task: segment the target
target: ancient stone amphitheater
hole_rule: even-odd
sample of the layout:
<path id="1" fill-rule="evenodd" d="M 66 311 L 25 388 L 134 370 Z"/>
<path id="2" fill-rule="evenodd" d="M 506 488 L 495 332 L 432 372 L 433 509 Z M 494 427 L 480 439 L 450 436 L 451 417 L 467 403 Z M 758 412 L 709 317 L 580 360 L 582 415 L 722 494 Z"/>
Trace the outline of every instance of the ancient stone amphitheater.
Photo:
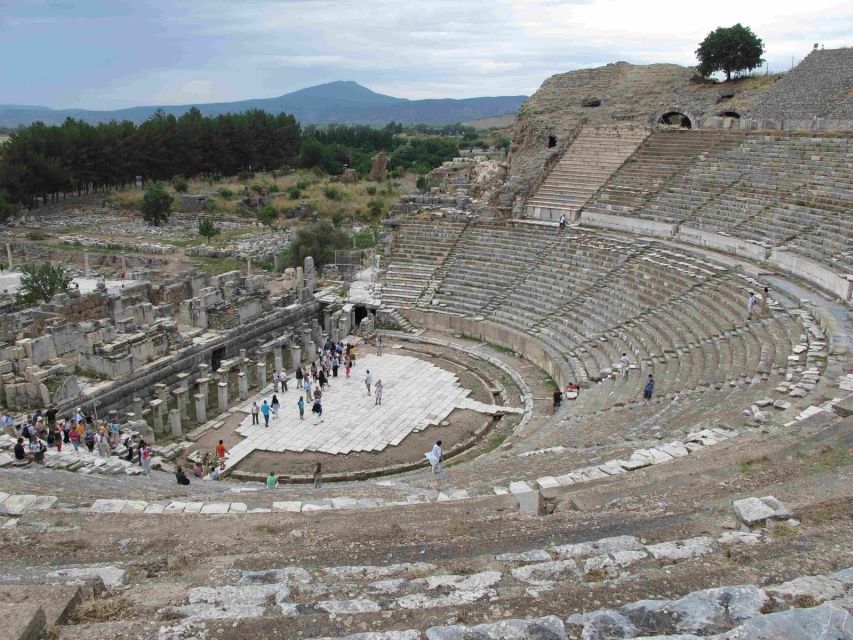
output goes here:
<path id="1" fill-rule="evenodd" d="M 735 115 L 719 115 L 722 92 L 683 83 L 634 100 L 636 115 L 608 107 L 626 97 L 606 92 L 660 71 L 620 64 L 576 76 L 587 85 L 552 77 L 518 115 L 506 185 L 474 215 L 445 205 L 466 199 L 466 162 L 445 188 L 458 192 L 418 199 L 390 221 L 381 284 L 359 289 L 359 303 L 374 312 L 386 353 L 426 359 L 481 390 L 466 400 L 450 398 L 422 432 L 431 441 L 467 410 L 481 417 L 446 443 L 445 470 L 434 476 L 422 462 L 343 474 L 316 490 L 299 481 L 269 490 L 232 480 L 177 487 L 172 476 L 80 475 L 56 468 L 3 470 L 0 508 L 4 513 L 0 610 L 11 638 L 37 637 L 46 628 L 57 638 L 267 638 L 375 640 L 742 639 L 853 639 L 853 538 L 851 318 L 853 167 L 849 113 L 853 50 L 815 51 L 788 77 L 748 92 Z M 408 403 L 435 390 L 427 376 L 396 411 L 399 421 L 413 420 Z M 556 86 L 573 103 L 548 120 Z M 553 407 L 552 393 L 577 384 L 578 396 Z M 641 397 L 650 374 L 656 381 L 652 400 Z M 761 298 L 751 314 L 746 308 L 750 291 Z M 587 118 L 585 108 L 608 110 Z"/>

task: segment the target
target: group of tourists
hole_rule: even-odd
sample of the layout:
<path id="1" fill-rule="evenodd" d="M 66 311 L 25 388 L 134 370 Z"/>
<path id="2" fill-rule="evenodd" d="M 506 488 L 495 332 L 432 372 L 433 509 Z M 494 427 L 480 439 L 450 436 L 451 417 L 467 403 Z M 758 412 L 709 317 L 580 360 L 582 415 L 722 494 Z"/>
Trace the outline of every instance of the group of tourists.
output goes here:
<path id="1" fill-rule="evenodd" d="M 4 432 L 17 440 L 14 449 L 15 460 L 21 465 L 31 461 L 43 464 L 46 452 L 53 447 L 61 453 L 63 446 L 72 446 L 75 452 L 84 451 L 103 458 L 110 458 L 122 444 L 126 451 L 125 460 L 139 464 L 146 476 L 150 471 L 151 452 L 149 445 L 138 435 L 126 437 L 121 443 L 121 425 L 115 417 L 105 421 L 97 420 L 92 413 L 79 407 L 69 414 L 61 417 L 55 405 L 51 405 L 45 410 L 38 410 L 28 416 L 24 422 L 16 423 L 9 411 L 4 412 L 0 421 Z"/>
<path id="2" fill-rule="evenodd" d="M 769 306 L 769 288 L 765 286 L 763 289 L 763 296 L 761 297 L 757 296 L 753 291 L 749 291 L 746 305 L 747 307 L 747 320 L 754 320 L 762 318 L 767 313 Z"/>

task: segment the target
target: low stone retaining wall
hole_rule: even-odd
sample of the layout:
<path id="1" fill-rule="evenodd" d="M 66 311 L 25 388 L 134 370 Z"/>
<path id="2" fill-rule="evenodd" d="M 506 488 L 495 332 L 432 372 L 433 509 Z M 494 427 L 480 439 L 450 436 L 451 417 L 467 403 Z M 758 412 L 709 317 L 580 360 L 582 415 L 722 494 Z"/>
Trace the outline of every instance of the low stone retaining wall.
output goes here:
<path id="1" fill-rule="evenodd" d="M 754 261 L 766 261 L 770 255 L 770 248 L 742 239 L 690 227 L 679 226 L 675 238 L 679 241 L 702 246 L 717 251 L 738 255 Z"/>
<path id="2" fill-rule="evenodd" d="M 845 302 L 850 302 L 853 283 L 846 277 L 832 271 L 823 265 L 781 249 L 773 249 L 770 256 L 770 264 L 782 271 L 798 276 L 833 294 Z"/>
<path id="3" fill-rule="evenodd" d="M 630 216 L 625 216 L 583 211 L 579 218 L 579 222 L 584 226 L 620 231 L 640 235 L 644 235 L 657 237 L 670 238 L 674 236 L 678 230 L 678 225 L 673 223 L 667 223 Z"/>

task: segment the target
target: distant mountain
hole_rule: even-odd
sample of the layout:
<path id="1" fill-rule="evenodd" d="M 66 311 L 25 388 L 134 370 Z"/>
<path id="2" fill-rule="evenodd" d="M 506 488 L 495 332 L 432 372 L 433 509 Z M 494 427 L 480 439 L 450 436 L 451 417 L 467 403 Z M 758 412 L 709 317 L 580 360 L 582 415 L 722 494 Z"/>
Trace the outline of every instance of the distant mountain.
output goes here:
<path id="1" fill-rule="evenodd" d="M 291 113 L 303 124 L 326 124 L 330 123 L 382 125 L 392 121 L 404 124 L 442 125 L 482 118 L 510 115 L 515 113 L 528 96 L 507 96 L 474 98 L 457 100 L 447 99 L 411 100 L 379 94 L 352 81 L 337 81 L 303 89 L 274 98 L 246 100 L 238 102 L 160 106 L 142 106 L 110 111 L 71 109 L 54 110 L 46 107 L 21 105 L 0 105 L 0 127 L 13 127 L 39 121 L 49 124 L 59 124 L 69 117 L 93 123 L 115 120 L 128 120 L 138 123 L 144 121 L 159 109 L 178 116 L 195 106 L 205 115 L 242 112 L 252 109 L 260 109 L 272 113 Z"/>

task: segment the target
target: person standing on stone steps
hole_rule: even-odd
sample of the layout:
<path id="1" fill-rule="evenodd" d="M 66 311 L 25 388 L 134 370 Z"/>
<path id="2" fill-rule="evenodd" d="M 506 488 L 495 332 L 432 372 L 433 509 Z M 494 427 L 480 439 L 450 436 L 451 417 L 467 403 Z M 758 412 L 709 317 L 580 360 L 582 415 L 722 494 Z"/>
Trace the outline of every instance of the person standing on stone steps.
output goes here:
<path id="1" fill-rule="evenodd" d="M 366 370 L 364 378 L 364 382 L 367 390 L 367 395 L 371 395 L 371 387 L 373 380 L 372 373 L 371 375 L 370 370 Z"/>
<path id="2" fill-rule="evenodd" d="M 381 335 L 377 333 L 376 338 L 376 355 L 381 357 L 382 355 L 383 340 Z"/>
<path id="3" fill-rule="evenodd" d="M 565 230 L 566 226 L 566 218 L 565 214 L 561 214 L 561 215 L 559 219 L 559 230 Z"/>
<path id="4" fill-rule="evenodd" d="M 322 406 L 319 398 L 314 401 L 312 408 L 313 420 L 314 425 L 324 421 L 322 417 Z"/>
<path id="5" fill-rule="evenodd" d="M 316 462 L 313 473 L 313 487 L 316 489 L 321 488 L 323 479 L 322 470 L 322 466 L 320 462 Z"/>
<path id="6" fill-rule="evenodd" d="M 252 403 L 251 411 L 252 421 L 251 425 L 259 425 L 259 414 L 260 410 L 258 406 L 256 401 Z"/>
<path id="7" fill-rule="evenodd" d="M 274 394 L 271 401 L 270 405 L 270 409 L 272 413 L 272 417 L 277 420 L 280 407 L 280 403 L 276 395 Z"/>
<path id="8" fill-rule="evenodd" d="M 263 414 L 265 422 L 265 428 L 269 428 L 269 421 L 271 410 L 267 400 L 264 400 L 261 406 L 261 413 Z"/>
<path id="9" fill-rule="evenodd" d="M 378 379 L 375 386 L 375 405 L 382 405 L 382 397 L 384 386 L 381 379 Z"/>
<path id="10" fill-rule="evenodd" d="M 442 441 L 440 440 L 435 443 L 430 453 L 424 454 L 432 468 L 432 473 L 437 475 L 441 472 L 442 466 L 441 468 L 443 454 L 442 449 Z"/>
<path id="11" fill-rule="evenodd" d="M 757 304 L 757 298 L 754 292 L 750 291 L 747 301 L 747 320 L 753 320 L 753 312 Z"/>
<path id="12" fill-rule="evenodd" d="M 299 412 L 299 416 L 300 420 L 304 420 L 304 413 L 305 403 L 304 399 L 300 394 L 298 401 L 297 400 L 297 405 Z"/>
<path id="13" fill-rule="evenodd" d="M 651 401 L 654 391 L 655 381 L 652 374 L 649 374 L 647 381 L 644 387 L 643 393 L 643 397 L 646 402 Z"/>

